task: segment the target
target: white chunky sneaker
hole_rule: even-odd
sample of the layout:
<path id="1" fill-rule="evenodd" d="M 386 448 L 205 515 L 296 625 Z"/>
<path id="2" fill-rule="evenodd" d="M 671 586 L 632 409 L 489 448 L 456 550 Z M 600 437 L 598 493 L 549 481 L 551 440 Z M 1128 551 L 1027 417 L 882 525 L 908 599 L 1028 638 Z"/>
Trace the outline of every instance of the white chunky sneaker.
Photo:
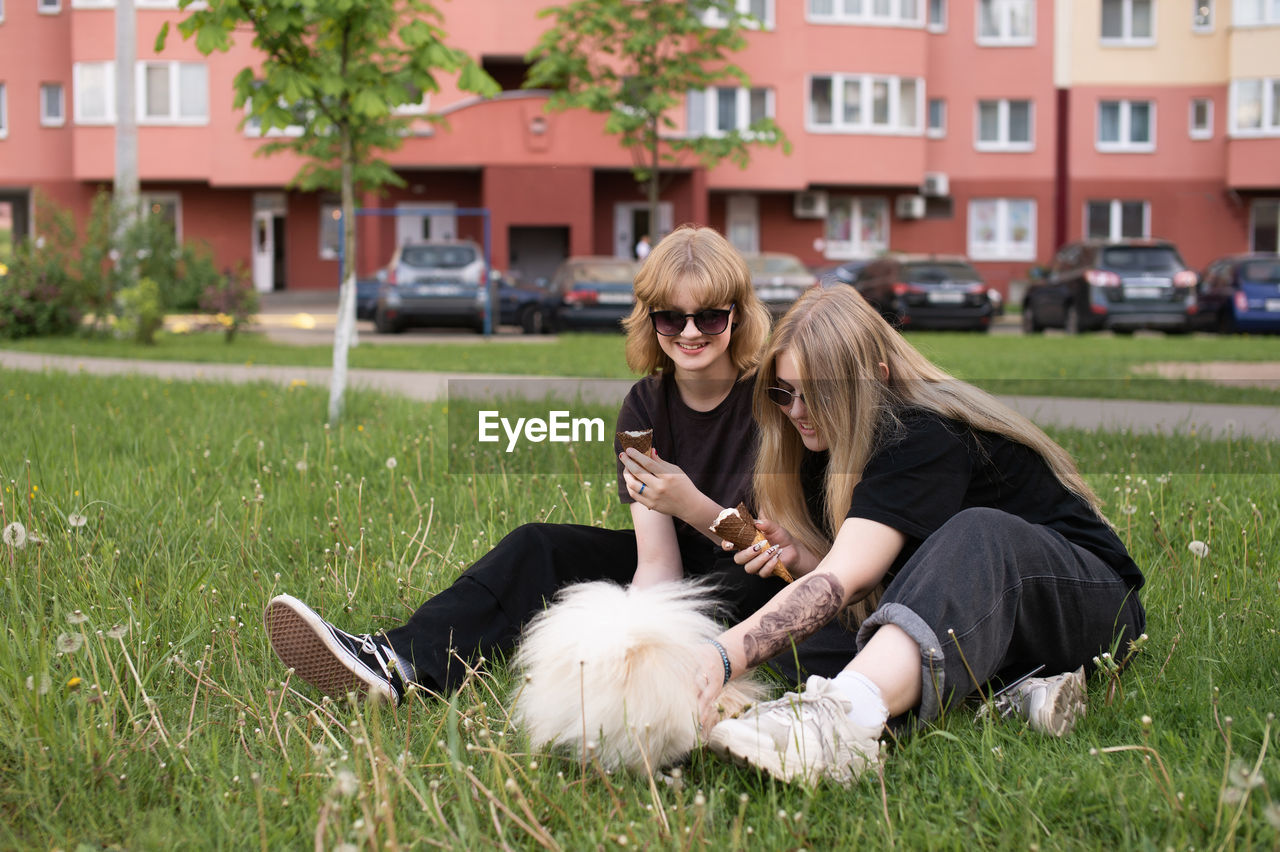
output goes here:
<path id="1" fill-rule="evenodd" d="M 787 692 L 782 698 L 756 705 L 738 717 L 722 721 L 711 730 L 708 746 L 719 756 L 763 770 L 779 780 L 789 782 L 798 778 L 812 785 L 824 777 L 846 785 L 879 759 L 879 739 L 883 726 L 872 728 L 859 725 L 847 718 L 852 705 L 826 678 L 809 676 L 804 693 Z"/>
<path id="2" fill-rule="evenodd" d="M 1017 716 L 1025 720 L 1032 729 L 1051 736 L 1062 737 L 1069 733 L 1079 719 L 1085 717 L 1087 689 L 1083 667 L 1075 671 L 1042 678 L 1028 678 L 993 698 L 990 705 L 1001 718 Z M 987 705 L 978 712 L 983 713 Z"/>
<path id="3" fill-rule="evenodd" d="M 380 636 L 350 634 L 330 624 L 304 603 L 289 595 L 282 593 L 271 600 L 264 613 L 264 623 L 274 651 L 284 664 L 322 693 L 335 698 L 342 698 L 351 693 L 399 704 L 405 693 L 404 681 L 396 670 L 393 651 Z"/>

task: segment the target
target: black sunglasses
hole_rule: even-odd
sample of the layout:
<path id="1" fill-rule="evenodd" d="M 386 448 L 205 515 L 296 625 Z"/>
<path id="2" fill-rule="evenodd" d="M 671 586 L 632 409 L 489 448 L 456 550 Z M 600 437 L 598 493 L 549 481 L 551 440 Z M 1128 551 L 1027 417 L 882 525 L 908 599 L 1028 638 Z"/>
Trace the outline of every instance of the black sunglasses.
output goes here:
<path id="1" fill-rule="evenodd" d="M 790 389 L 775 386 L 766 388 L 766 394 L 771 401 L 783 408 L 789 408 L 793 405 L 793 401 L 796 397 L 803 403 L 807 404 L 804 394 Z"/>
<path id="2" fill-rule="evenodd" d="M 692 313 L 684 313 L 674 310 L 650 310 L 649 317 L 656 332 L 664 336 L 676 336 L 684 331 L 688 319 L 692 318 L 696 329 L 701 333 L 709 335 L 717 335 L 724 332 L 728 326 L 733 305 L 730 309 L 705 309 Z"/>

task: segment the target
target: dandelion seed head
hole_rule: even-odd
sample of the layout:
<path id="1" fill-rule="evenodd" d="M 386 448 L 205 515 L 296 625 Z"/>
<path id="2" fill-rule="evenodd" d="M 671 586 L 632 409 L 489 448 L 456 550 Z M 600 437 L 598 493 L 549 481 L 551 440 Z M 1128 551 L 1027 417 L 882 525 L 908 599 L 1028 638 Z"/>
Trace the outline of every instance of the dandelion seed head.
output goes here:
<path id="1" fill-rule="evenodd" d="M 80 610 L 78 608 L 66 616 L 66 619 L 69 624 L 80 624 L 88 621 L 88 616 Z"/>
<path id="2" fill-rule="evenodd" d="M 387 458 L 385 464 L 388 470 L 393 470 L 397 467 L 398 463 L 396 458 L 393 456 Z"/>
<path id="3" fill-rule="evenodd" d="M 87 522 L 86 516 L 76 513 L 72 513 L 67 516 L 68 525 L 73 528 L 77 528 L 84 527 Z"/>
<path id="4" fill-rule="evenodd" d="M 72 654 L 77 652 L 82 647 L 84 640 L 83 636 L 78 633 L 62 633 L 56 638 L 55 647 L 59 654 Z"/>
<path id="5" fill-rule="evenodd" d="M 119 639 L 124 637 L 128 632 L 128 628 L 126 624 L 117 624 L 106 631 L 106 637 L 113 639 Z"/>
<path id="6" fill-rule="evenodd" d="M 15 549 L 20 549 L 26 546 L 27 538 L 27 531 L 22 523 L 15 521 L 4 527 L 2 538 L 5 544 Z"/>
<path id="7" fill-rule="evenodd" d="M 343 797 L 349 797 L 355 794 L 359 789 L 359 781 L 355 774 L 349 769 L 341 769 L 335 776 L 334 790 Z"/>
<path id="8" fill-rule="evenodd" d="M 1193 540 L 1188 545 L 1188 550 L 1198 558 L 1206 558 L 1209 552 L 1209 547 L 1205 542 L 1198 540 Z"/>

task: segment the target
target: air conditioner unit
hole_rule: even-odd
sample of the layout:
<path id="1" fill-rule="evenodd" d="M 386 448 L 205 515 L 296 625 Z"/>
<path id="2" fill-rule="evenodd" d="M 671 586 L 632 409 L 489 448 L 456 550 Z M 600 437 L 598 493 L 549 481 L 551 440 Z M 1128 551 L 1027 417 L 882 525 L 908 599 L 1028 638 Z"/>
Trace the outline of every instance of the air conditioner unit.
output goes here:
<path id="1" fill-rule="evenodd" d="M 793 210 L 795 218 L 824 218 L 827 214 L 828 205 L 826 192 L 820 191 L 805 191 L 795 193 Z"/>
<path id="2" fill-rule="evenodd" d="M 949 195 L 949 179 L 947 173 L 937 172 L 925 172 L 921 189 L 921 193 L 926 196 L 935 197 L 944 197 Z"/>
<path id="3" fill-rule="evenodd" d="M 920 219 L 925 215 L 926 199 L 921 195 L 900 195 L 895 198 L 895 214 L 900 219 Z"/>

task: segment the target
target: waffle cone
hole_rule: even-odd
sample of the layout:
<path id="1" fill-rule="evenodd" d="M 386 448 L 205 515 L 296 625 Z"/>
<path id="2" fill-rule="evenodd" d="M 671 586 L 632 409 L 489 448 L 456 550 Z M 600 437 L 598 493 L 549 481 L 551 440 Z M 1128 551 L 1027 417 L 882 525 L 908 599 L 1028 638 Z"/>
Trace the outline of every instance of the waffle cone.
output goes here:
<path id="1" fill-rule="evenodd" d="M 731 542 L 739 551 L 750 548 L 762 541 L 761 551 L 770 546 L 766 536 L 754 527 L 755 520 L 745 504 L 741 503 L 735 509 L 736 514 L 727 515 L 711 527 L 711 531 Z M 774 567 L 774 573 L 788 583 L 794 580 L 781 559 L 778 559 Z"/>
<path id="2" fill-rule="evenodd" d="M 649 429 L 642 431 L 638 434 L 634 432 L 626 432 L 620 431 L 615 434 L 623 453 L 629 448 L 634 448 L 646 455 L 651 451 L 653 430 Z"/>

